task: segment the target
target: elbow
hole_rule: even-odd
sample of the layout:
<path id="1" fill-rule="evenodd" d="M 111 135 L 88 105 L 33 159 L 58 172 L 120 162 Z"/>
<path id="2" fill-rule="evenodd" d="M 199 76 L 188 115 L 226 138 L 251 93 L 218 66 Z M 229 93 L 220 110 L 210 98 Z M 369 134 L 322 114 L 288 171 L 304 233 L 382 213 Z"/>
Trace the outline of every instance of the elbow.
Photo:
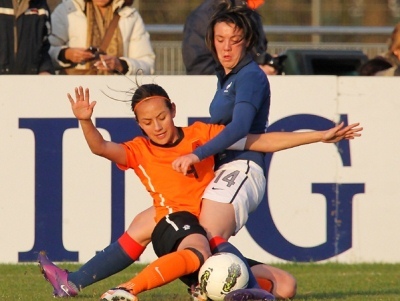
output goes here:
<path id="1" fill-rule="evenodd" d="M 104 152 L 102 147 L 90 147 L 90 149 L 92 153 L 93 154 L 99 156 L 103 156 L 103 154 Z"/>

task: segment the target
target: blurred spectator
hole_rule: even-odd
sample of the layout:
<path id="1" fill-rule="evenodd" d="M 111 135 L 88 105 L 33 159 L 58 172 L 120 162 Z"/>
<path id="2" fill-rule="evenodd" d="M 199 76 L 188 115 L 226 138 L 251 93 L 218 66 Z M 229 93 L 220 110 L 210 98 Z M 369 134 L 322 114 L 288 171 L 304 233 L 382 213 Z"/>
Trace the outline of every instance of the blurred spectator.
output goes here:
<path id="1" fill-rule="evenodd" d="M 366 75 L 389 76 L 400 76 L 400 23 L 397 23 L 393 30 L 388 43 L 388 51 L 382 55 L 376 57 L 368 61 L 362 65 L 359 71 L 360 75 Z"/>
<path id="2" fill-rule="evenodd" d="M 370 59 L 361 65 L 359 69 L 359 75 L 364 76 L 373 76 L 390 68 L 392 68 L 392 64 L 382 56 L 377 56 L 377 57 Z"/>
<path id="3" fill-rule="evenodd" d="M 152 74 L 154 70 L 155 55 L 150 42 L 150 38 L 140 14 L 132 5 L 134 1 L 114 0 L 64 0 L 55 9 L 52 15 L 54 27 L 50 39 L 51 46 L 50 54 L 57 69 L 61 69 L 60 74 L 92 74 L 105 75 L 118 73 L 123 74 L 135 74 L 138 70 L 142 70 L 143 74 Z"/>
<path id="4" fill-rule="evenodd" d="M 50 30 L 50 12 L 46 0 L 2 0 L 0 3 L 0 74 L 55 74 L 48 51 L 50 47 L 48 37 Z"/>
<path id="5" fill-rule="evenodd" d="M 203 3 L 190 13 L 186 20 L 184 28 L 182 46 L 182 51 L 183 61 L 188 75 L 211 75 L 215 74 L 216 62 L 205 43 L 205 37 L 207 26 L 219 2 L 218 0 L 204 0 Z M 268 43 L 263 28 L 261 17 L 257 13 L 257 18 L 258 30 L 261 38 L 254 47 L 252 53 L 254 59 L 265 73 L 269 75 L 279 73 L 279 66 L 281 58 L 275 58 L 266 52 Z M 246 3 L 251 8 L 255 10 L 263 4 L 265 0 L 231 0 L 239 4 Z"/>
<path id="6" fill-rule="evenodd" d="M 398 23 L 394 28 L 390 37 L 389 42 L 388 50 L 383 56 L 391 65 L 391 67 L 385 70 L 377 72 L 376 75 L 381 76 L 400 76 L 400 23 Z"/>

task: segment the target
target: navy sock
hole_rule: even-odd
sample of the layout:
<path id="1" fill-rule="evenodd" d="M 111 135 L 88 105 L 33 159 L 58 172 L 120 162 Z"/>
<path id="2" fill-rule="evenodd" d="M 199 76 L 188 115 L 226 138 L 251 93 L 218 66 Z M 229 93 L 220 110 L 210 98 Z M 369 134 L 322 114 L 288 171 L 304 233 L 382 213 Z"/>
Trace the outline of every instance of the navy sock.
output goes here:
<path id="1" fill-rule="evenodd" d="M 246 259 L 237 248 L 227 241 L 225 240 L 221 240 L 221 238 L 217 238 L 218 242 L 218 244 L 211 250 L 213 254 L 220 252 L 226 252 L 231 253 L 239 257 L 245 264 L 248 270 L 249 274 L 249 280 L 247 288 L 260 288 L 259 284 L 258 284 L 256 279 L 251 271 L 251 269 Z M 210 246 L 214 243 L 210 242 Z M 216 241 L 214 239 L 214 238 L 212 240 Z"/>
<path id="2" fill-rule="evenodd" d="M 86 263 L 77 271 L 73 272 L 68 275 L 68 281 L 69 281 L 76 285 L 79 290 L 101 280 L 110 276 L 126 268 L 131 265 L 134 261 L 122 248 L 118 241 L 113 243 L 98 253 Z"/>

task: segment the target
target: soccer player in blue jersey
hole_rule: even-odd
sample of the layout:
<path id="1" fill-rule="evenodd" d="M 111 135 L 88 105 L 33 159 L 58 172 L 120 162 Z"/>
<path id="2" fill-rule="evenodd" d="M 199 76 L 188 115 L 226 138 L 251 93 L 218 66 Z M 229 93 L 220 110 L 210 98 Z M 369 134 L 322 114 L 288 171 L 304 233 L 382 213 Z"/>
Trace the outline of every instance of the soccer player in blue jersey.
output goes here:
<path id="1" fill-rule="evenodd" d="M 217 90 L 210 106 L 211 123 L 226 125 L 225 129 L 213 139 L 197 149 L 189 155 L 178 158 L 173 164 L 174 169 L 185 174 L 190 167 L 211 155 L 215 155 L 215 178 L 208 186 L 203 196 L 202 207 L 200 222 L 206 230 L 213 253 L 220 252 L 230 252 L 244 259 L 241 253 L 233 245 L 228 242 L 229 237 L 237 233 L 245 224 L 248 218 L 248 214 L 256 209 L 264 195 L 266 183 L 265 174 L 264 153 L 252 151 L 237 151 L 225 150 L 232 144 L 249 133 L 257 134 L 265 132 L 267 127 L 270 104 L 270 87 L 267 77 L 250 55 L 250 50 L 259 39 L 256 27 L 256 12 L 246 6 L 233 6 L 229 0 L 221 3 L 211 20 L 207 30 L 206 39 L 207 44 L 217 62 L 216 72 L 218 77 Z M 233 300 L 263 300 L 263 291 L 259 289 L 256 279 L 251 273 L 247 290 L 239 290 Z"/>

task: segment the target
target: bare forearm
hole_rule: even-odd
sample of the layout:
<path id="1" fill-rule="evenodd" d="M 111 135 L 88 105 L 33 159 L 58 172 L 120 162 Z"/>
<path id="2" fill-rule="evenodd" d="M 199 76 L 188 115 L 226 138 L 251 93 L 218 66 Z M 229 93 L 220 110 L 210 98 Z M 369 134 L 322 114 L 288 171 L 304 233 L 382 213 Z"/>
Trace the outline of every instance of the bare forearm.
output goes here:
<path id="1" fill-rule="evenodd" d="M 286 149 L 291 148 L 302 145 L 318 142 L 322 141 L 323 137 L 323 133 L 319 131 L 312 131 L 310 132 L 274 132 L 263 134 L 249 134 L 246 142 L 245 149 L 256 151 L 267 152 L 275 152 Z"/>
<path id="2" fill-rule="evenodd" d="M 103 137 L 99 131 L 94 125 L 91 119 L 79 120 L 84 136 L 90 149 L 94 154 L 99 155 L 101 156 L 105 147 L 106 142 Z"/>

